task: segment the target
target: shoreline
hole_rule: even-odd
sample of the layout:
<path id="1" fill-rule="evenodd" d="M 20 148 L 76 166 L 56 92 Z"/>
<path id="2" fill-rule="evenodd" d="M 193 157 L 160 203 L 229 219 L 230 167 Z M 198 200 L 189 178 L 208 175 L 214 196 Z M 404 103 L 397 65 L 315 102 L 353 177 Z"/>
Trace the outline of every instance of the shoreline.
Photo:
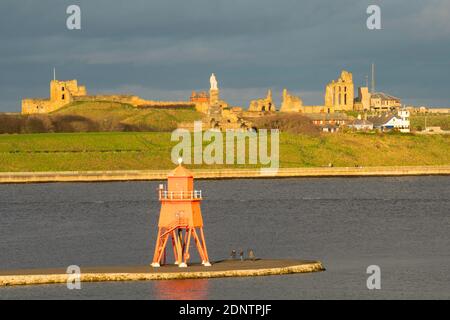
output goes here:
<path id="1" fill-rule="evenodd" d="M 192 170 L 196 179 L 232 179 L 263 178 L 282 178 L 305 177 L 360 177 L 393 176 L 415 176 L 438 175 L 450 175 L 450 165 L 445 166 L 397 166 L 375 167 L 323 167 L 301 168 L 280 168 L 275 172 L 258 169 L 194 169 Z M 124 170 L 122 171 L 74 171 L 52 172 L 0 172 L 0 184 L 39 183 L 66 182 L 102 182 L 125 181 L 151 181 L 166 180 L 168 173 L 172 170 Z"/>
<path id="2" fill-rule="evenodd" d="M 162 280 L 201 279 L 215 278 L 246 277 L 267 276 L 319 272 L 326 271 L 321 262 L 317 261 L 287 260 L 274 260 L 236 261 L 225 260 L 213 263 L 211 267 L 205 267 L 201 265 L 192 265 L 184 270 L 180 270 L 179 266 L 169 265 L 156 269 L 149 266 L 127 267 L 95 267 L 81 268 L 79 282 L 139 281 Z M 72 279 L 71 274 L 67 274 L 65 269 L 36 269 L 33 270 L 0 271 L 0 287 L 53 284 L 62 284 L 66 283 Z"/>

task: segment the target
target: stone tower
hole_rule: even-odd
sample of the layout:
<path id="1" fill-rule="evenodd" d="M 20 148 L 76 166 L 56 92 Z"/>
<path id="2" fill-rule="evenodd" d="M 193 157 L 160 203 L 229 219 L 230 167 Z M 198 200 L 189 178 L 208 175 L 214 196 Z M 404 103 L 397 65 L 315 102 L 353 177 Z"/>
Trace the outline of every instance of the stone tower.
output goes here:
<path id="1" fill-rule="evenodd" d="M 50 83 L 50 100 L 55 102 L 59 102 L 62 104 L 67 104 L 73 101 L 73 97 L 82 96 L 86 96 L 87 94 L 85 86 L 78 86 L 77 80 L 62 81 L 56 80 L 52 80 Z"/>
<path id="2" fill-rule="evenodd" d="M 366 111 L 370 110 L 370 106 L 371 94 L 368 87 L 360 87 L 358 90 L 358 100 L 361 104 L 362 108 L 362 110 Z"/>
<path id="3" fill-rule="evenodd" d="M 325 99 L 325 106 L 329 112 L 342 111 L 353 111 L 354 107 L 354 86 L 352 77 L 352 73 L 344 70 L 338 79 L 333 81 L 326 86 Z"/>

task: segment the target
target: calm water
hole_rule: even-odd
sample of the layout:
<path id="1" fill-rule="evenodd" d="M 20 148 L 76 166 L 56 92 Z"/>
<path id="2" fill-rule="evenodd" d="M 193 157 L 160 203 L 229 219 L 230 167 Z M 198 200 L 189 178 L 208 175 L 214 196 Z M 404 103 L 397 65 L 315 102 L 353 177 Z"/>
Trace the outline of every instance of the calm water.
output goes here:
<path id="1" fill-rule="evenodd" d="M 170 281 L 130 283 L 108 283 L 82 284 L 82 291 L 69 291 L 64 285 L 0 288 L 0 299 L 27 298 L 69 298 L 180 299 L 187 298 L 210 299 L 278 299 L 355 298 L 382 299 L 386 298 L 415 299 L 450 298 L 450 177 L 404 177 L 400 178 L 344 178 L 198 181 L 197 186 L 203 190 L 206 199 L 202 206 L 206 229 L 207 244 L 212 260 L 227 258 L 231 249 L 252 248 L 259 257 L 315 259 L 322 261 L 328 270 L 323 273 L 253 278 Z M 155 199 L 158 182 L 0 185 L 0 269 L 63 267 L 74 264 L 82 266 L 149 264 L 153 253 L 159 204 Z M 373 264 L 380 265 L 382 273 L 382 291 L 369 291 L 366 287 L 366 267 Z"/>

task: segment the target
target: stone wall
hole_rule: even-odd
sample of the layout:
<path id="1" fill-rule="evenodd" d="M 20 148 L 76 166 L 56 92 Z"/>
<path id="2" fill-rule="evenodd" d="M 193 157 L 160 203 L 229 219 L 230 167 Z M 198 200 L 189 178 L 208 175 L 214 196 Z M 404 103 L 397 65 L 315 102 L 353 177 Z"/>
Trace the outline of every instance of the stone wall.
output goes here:
<path id="1" fill-rule="evenodd" d="M 22 114 L 38 114 L 49 113 L 54 111 L 62 107 L 66 103 L 62 103 L 57 101 L 52 101 L 48 99 L 23 99 L 22 102 Z"/>
<path id="2" fill-rule="evenodd" d="M 276 106 L 273 101 L 272 96 L 272 91 L 268 89 L 268 93 L 266 98 L 265 99 L 261 99 L 253 100 L 251 101 L 249 106 L 248 111 L 253 112 L 275 112 L 276 110 Z"/>
<path id="3" fill-rule="evenodd" d="M 288 93 L 287 89 L 283 89 L 283 96 L 282 105 L 280 111 L 281 112 L 304 112 L 303 107 L 303 102 L 301 98 L 297 96 L 291 95 Z"/>
<path id="4" fill-rule="evenodd" d="M 280 168 L 275 172 L 267 171 L 266 175 L 259 169 L 193 169 L 194 176 L 198 179 L 256 178 L 279 177 L 316 177 L 320 176 L 324 177 L 341 176 L 405 176 L 428 175 L 450 175 L 450 166 L 394 166 L 372 167 L 324 167 L 302 168 Z M 33 172 L 26 173 L 22 172 L 0 172 L 0 183 L 33 183 L 56 182 L 87 182 L 110 181 L 139 181 L 162 180 L 166 179 L 170 170 L 136 170 L 132 171 L 94 171 L 84 172 L 80 171 L 72 172 Z"/>
<path id="5" fill-rule="evenodd" d="M 324 107 L 326 106 L 314 105 L 316 106 L 303 106 L 303 112 L 306 113 L 310 114 L 321 113 L 331 113 L 331 111 L 329 112 L 328 108 Z"/>

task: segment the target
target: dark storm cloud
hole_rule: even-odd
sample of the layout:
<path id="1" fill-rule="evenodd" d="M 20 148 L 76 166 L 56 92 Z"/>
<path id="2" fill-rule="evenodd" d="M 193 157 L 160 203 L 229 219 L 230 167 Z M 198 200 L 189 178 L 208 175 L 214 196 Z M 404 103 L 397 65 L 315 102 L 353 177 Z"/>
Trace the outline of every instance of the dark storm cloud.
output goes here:
<path id="1" fill-rule="evenodd" d="M 0 22 L 0 110 L 19 110 L 21 98 L 27 96 L 47 96 L 52 66 L 57 66 L 58 77 L 63 79 L 76 78 L 87 85 L 90 92 L 134 92 L 147 98 L 162 99 L 185 99 L 191 90 L 207 89 L 210 72 L 216 72 L 225 98 L 235 104 L 247 105 L 249 99 L 264 94 L 269 87 L 279 93 L 284 86 L 301 95 L 308 104 L 322 104 L 323 87 L 344 68 L 353 71 L 356 85 L 364 84 L 372 61 L 376 62 L 378 88 L 403 98 L 406 103 L 426 103 L 445 106 L 449 104 L 450 2 L 446 0 L 400 0 L 395 2 L 350 0 L 330 1 L 268 0 L 191 0 L 129 1 L 107 0 L 72 1 L 45 0 L 35 1 L 17 1 L 3 0 L 0 4 L 1 17 Z M 366 27 L 366 9 L 369 4 L 381 4 L 382 10 L 383 31 L 369 31 Z M 82 11 L 82 31 L 70 31 L 65 28 L 66 17 L 65 10 L 69 4 L 80 4 Z"/>

